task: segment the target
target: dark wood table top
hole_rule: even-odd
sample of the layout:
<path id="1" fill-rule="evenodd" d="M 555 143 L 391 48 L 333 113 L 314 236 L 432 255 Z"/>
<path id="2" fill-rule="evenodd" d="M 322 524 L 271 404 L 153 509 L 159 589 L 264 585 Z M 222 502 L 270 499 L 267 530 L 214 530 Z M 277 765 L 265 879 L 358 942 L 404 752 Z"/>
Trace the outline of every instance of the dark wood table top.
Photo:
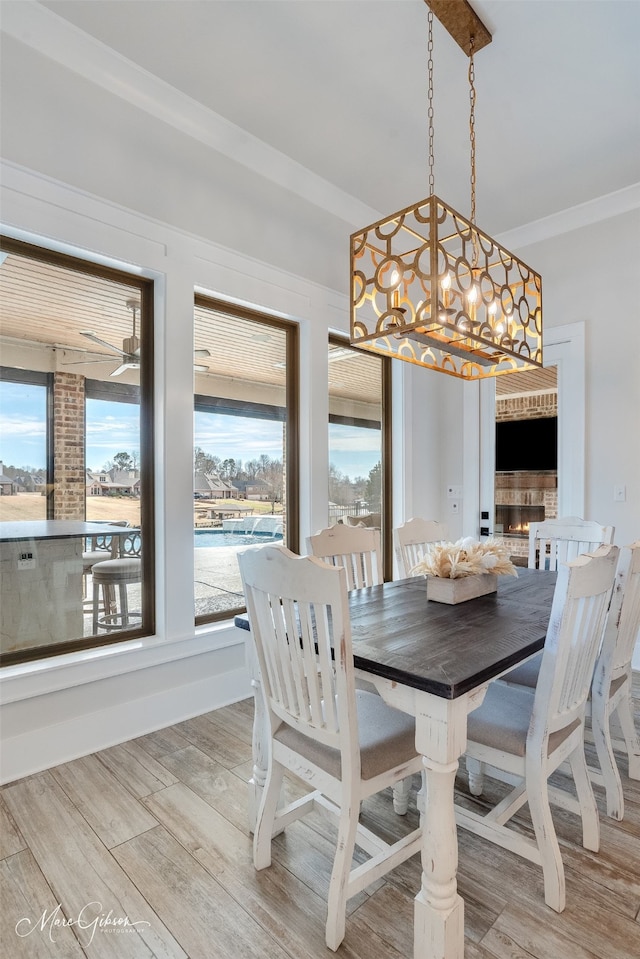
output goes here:
<path id="1" fill-rule="evenodd" d="M 349 600 L 355 666 L 363 670 L 448 699 L 454 699 L 523 661 L 543 648 L 551 609 L 556 578 L 555 572 L 520 569 L 518 577 L 498 577 L 498 592 L 455 605 L 449 605 L 426 600 L 426 579 L 418 577 L 351 592 Z"/>
<path id="2" fill-rule="evenodd" d="M 417 577 L 350 592 L 349 599 L 355 667 L 365 671 L 449 699 L 454 699 L 518 664 L 543 648 L 551 609 L 556 578 L 556 572 L 520 569 L 518 577 L 498 577 L 498 592 L 452 606 L 426 600 L 426 579 Z M 236 626 L 249 629 L 247 615 L 235 617 Z"/>

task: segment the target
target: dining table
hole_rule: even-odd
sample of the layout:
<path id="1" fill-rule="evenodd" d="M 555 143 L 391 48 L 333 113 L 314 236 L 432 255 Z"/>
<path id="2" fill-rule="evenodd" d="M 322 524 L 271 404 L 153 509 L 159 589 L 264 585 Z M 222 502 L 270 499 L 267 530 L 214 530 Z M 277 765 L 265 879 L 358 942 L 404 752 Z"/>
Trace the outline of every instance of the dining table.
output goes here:
<path id="1" fill-rule="evenodd" d="M 539 652 L 544 646 L 557 573 L 519 568 L 517 577 L 499 576 L 497 592 L 453 605 L 427 599 L 427 578 L 418 576 L 349 592 L 349 605 L 354 661 L 357 676 L 373 684 L 386 703 L 415 717 L 417 751 L 422 755 L 426 782 L 421 854 L 422 884 L 415 898 L 413 959 L 464 959 L 464 902 L 457 889 L 458 850 L 454 798 L 454 784 L 460 758 L 465 752 L 468 713 L 481 705 L 489 683 Z M 253 773 L 249 786 L 250 829 L 255 826 L 258 806 L 266 778 L 268 749 L 268 730 L 256 659 L 248 642 L 246 654 L 254 688 Z M 237 627 L 250 629 L 247 615 L 235 617 Z"/>

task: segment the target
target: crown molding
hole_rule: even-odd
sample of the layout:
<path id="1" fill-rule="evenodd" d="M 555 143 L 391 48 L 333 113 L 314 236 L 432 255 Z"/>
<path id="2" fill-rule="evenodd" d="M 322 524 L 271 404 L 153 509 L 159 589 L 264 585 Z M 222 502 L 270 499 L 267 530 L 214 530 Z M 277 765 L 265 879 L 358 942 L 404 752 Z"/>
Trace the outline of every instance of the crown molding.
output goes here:
<path id="1" fill-rule="evenodd" d="M 379 212 L 308 169 L 301 164 L 185 94 L 33 0 L 23 0 L 19 3 L 3 4 L 1 30 L 43 55 L 138 108 L 285 189 L 354 226 L 381 218 Z"/>
<path id="2" fill-rule="evenodd" d="M 552 238 L 640 208 L 640 182 L 627 187 L 561 211 L 497 235 L 498 242 L 509 250 L 514 250 Z"/>
<path id="3" fill-rule="evenodd" d="M 139 66 L 34 0 L 23 0 L 19 3 L 3 3 L 1 30 L 50 59 L 259 175 L 356 228 L 381 219 L 383 214 L 308 169 L 299 163 Z M 640 207 L 640 182 L 628 187 L 564 210 L 497 235 L 496 239 L 508 249 L 515 250 L 595 223 Z"/>

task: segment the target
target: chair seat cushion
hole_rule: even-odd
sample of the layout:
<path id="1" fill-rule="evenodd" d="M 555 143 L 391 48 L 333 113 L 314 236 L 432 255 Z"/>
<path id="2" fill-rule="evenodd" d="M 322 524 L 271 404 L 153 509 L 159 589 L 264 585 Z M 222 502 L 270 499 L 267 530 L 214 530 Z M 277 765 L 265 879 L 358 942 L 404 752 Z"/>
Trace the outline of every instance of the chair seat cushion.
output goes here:
<path id="1" fill-rule="evenodd" d="M 510 686 L 500 683 L 493 683 L 489 686 L 483 704 L 468 715 L 467 737 L 468 743 L 475 743 L 524 758 L 526 750 L 526 743 L 535 697 L 534 691 L 522 686 Z M 566 727 L 551 734 L 549 738 L 549 755 L 581 724 L 575 720 Z"/>
<path id="2" fill-rule="evenodd" d="M 514 683 L 525 687 L 536 688 L 540 666 L 542 659 L 542 652 L 541 652 L 526 662 L 518 666 L 510 671 L 502 677 L 503 682 Z"/>
<path id="3" fill-rule="evenodd" d="M 417 755 L 415 745 L 415 725 L 412 717 L 387 705 L 378 694 L 356 689 L 356 699 L 361 756 L 361 775 L 364 780 L 372 779 L 379 774 L 414 759 Z M 338 779 L 341 772 L 341 759 L 339 750 L 323 745 L 283 723 L 274 736 L 277 741 L 303 755 L 316 765 Z"/>
<path id="4" fill-rule="evenodd" d="M 141 581 L 141 562 L 140 558 L 124 558 L 108 560 L 95 564 L 92 568 L 92 575 L 94 584 L 102 583 L 107 583 L 111 585 L 122 583 L 136 583 Z"/>

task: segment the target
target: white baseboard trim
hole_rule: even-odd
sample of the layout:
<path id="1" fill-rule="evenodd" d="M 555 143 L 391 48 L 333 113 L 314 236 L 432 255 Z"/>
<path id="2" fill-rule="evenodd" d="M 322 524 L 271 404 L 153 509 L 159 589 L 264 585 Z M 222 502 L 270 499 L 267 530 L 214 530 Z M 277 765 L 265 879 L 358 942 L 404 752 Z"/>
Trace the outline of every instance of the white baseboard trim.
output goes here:
<path id="1" fill-rule="evenodd" d="M 4 784 L 146 734 L 251 696 L 252 692 L 248 671 L 243 666 L 217 675 L 208 675 L 200 680 L 157 692 L 152 695 L 114 704 L 94 712 L 85 712 L 65 721 L 3 739 L 0 783 Z"/>

